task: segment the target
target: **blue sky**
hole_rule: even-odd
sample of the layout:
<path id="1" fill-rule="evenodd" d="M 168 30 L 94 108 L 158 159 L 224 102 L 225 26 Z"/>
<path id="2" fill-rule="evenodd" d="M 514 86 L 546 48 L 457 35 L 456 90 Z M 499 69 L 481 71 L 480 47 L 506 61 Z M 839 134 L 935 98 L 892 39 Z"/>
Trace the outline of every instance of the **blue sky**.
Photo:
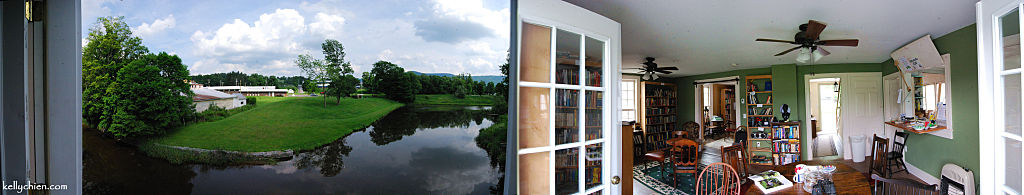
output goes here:
<path id="1" fill-rule="evenodd" d="M 126 0 L 82 0 L 83 43 L 90 27 L 94 25 L 98 16 L 124 16 L 135 35 L 140 37 L 151 52 L 166 52 L 180 56 L 192 75 L 234 71 L 282 76 L 303 75 L 293 62 L 297 55 L 307 53 L 322 59 L 320 43 L 329 38 L 341 41 L 347 54 L 346 60 L 351 61 L 358 76 L 372 68 L 371 64 L 379 60 L 386 60 L 398 64 L 407 70 L 424 72 L 469 73 L 475 75 L 499 75 L 498 65 L 504 63 L 509 37 L 509 4 L 507 0 L 374 0 L 268 1 Z"/>

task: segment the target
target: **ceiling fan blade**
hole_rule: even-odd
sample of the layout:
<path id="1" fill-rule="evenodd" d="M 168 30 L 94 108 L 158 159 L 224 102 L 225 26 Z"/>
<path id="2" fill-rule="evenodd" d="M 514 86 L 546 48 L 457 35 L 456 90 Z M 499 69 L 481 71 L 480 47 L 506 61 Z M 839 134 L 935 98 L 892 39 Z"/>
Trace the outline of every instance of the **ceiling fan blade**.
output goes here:
<path id="1" fill-rule="evenodd" d="M 813 20 L 809 20 L 807 28 L 807 32 L 806 37 L 809 39 L 813 40 L 817 40 L 818 39 L 820 34 L 824 29 L 826 26 L 826 24 Z"/>
<path id="2" fill-rule="evenodd" d="M 661 70 L 678 70 L 678 68 L 676 67 L 664 67 L 660 68 L 657 69 Z"/>
<path id="3" fill-rule="evenodd" d="M 797 49 L 801 48 L 801 46 L 797 46 L 797 47 L 792 48 L 784 51 L 773 56 L 780 56 L 788 53 Z"/>
<path id="4" fill-rule="evenodd" d="M 790 43 L 791 44 L 799 44 L 793 41 L 781 40 L 773 39 L 769 39 L 759 38 L 754 41 L 772 42 Z"/>
<path id="5" fill-rule="evenodd" d="M 824 49 L 826 48 L 823 47 L 817 47 L 817 51 L 823 56 L 827 56 L 830 55 L 830 52 Z"/>
<path id="6" fill-rule="evenodd" d="M 858 46 L 860 40 L 856 39 L 842 39 L 840 40 L 825 40 L 819 41 L 819 45 L 832 46 L 850 46 L 854 47 Z"/>
<path id="7" fill-rule="evenodd" d="M 670 71 L 660 70 L 654 70 L 657 72 L 665 74 L 671 74 L 671 73 Z"/>

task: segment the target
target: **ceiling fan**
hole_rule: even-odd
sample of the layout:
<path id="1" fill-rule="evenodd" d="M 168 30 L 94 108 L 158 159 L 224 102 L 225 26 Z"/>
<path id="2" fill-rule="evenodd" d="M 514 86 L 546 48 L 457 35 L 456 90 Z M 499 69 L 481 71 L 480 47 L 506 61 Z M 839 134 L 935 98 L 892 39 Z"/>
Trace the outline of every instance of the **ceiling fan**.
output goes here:
<path id="1" fill-rule="evenodd" d="M 819 36 L 826 26 L 824 23 L 810 19 L 807 24 L 801 24 L 799 27 L 800 32 L 796 33 L 793 41 L 759 38 L 754 41 L 790 43 L 799 46 L 783 51 L 774 56 L 781 56 L 798 49 L 804 48 L 801 53 L 797 58 L 797 61 L 802 62 L 806 62 L 813 56 L 815 61 L 831 53 L 819 46 L 846 46 L 855 47 L 859 44 L 859 39 L 819 40 Z"/>
<path id="2" fill-rule="evenodd" d="M 654 73 L 658 73 L 669 74 L 673 72 L 667 70 L 679 70 L 675 67 L 658 67 L 658 64 L 653 62 L 656 59 L 652 57 L 646 57 L 642 68 L 633 68 L 641 71 L 637 73 L 643 74 L 643 80 L 653 80 L 659 77 Z"/>

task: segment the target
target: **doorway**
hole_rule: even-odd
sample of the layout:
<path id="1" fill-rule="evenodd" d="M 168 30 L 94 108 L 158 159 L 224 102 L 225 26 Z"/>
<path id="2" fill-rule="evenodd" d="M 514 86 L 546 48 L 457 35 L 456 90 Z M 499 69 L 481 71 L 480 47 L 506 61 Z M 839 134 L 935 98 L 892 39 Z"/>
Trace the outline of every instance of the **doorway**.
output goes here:
<path id="1" fill-rule="evenodd" d="M 700 126 L 700 133 L 697 134 L 697 141 L 703 145 L 701 160 L 707 164 L 714 162 L 720 162 L 721 158 L 721 148 L 738 143 L 735 138 L 738 131 L 737 125 L 740 118 L 737 108 L 737 80 L 728 78 L 721 78 L 708 81 L 699 81 L 694 84 L 697 90 L 696 97 L 698 101 L 694 102 L 698 115 L 695 115 L 695 120 Z"/>
<path id="2" fill-rule="evenodd" d="M 809 112 L 811 112 L 812 153 L 815 158 L 820 157 L 829 157 L 842 155 L 842 144 L 840 123 L 841 119 L 840 78 L 818 78 L 809 80 L 807 85 L 809 90 Z"/>

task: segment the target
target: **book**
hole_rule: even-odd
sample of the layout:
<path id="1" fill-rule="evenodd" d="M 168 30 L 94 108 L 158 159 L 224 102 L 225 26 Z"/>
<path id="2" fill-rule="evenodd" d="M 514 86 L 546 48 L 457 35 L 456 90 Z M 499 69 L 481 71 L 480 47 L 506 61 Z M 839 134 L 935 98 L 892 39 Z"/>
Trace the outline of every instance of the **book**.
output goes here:
<path id="1" fill-rule="evenodd" d="M 756 174 L 748 177 L 748 179 L 751 179 L 754 183 L 763 193 L 768 194 L 793 186 L 793 183 L 787 179 L 778 172 L 771 170 Z"/>

